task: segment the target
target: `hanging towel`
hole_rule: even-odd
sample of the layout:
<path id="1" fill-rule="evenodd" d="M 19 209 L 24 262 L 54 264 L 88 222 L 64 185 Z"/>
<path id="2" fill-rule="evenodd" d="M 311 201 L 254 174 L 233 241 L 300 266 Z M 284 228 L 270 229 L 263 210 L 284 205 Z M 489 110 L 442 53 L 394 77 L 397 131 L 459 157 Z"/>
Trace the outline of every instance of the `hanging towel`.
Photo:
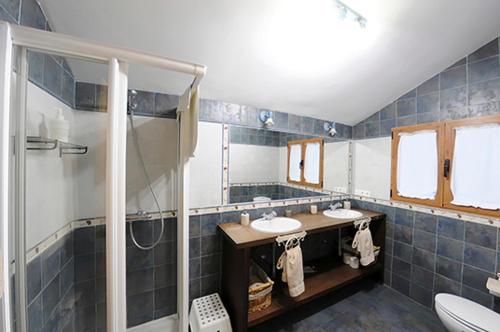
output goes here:
<path id="1" fill-rule="evenodd" d="M 280 257 L 277 264 L 277 269 L 283 269 L 282 277 L 282 281 L 287 283 L 290 296 L 293 297 L 297 297 L 305 291 L 303 268 L 303 262 L 301 249 L 299 245 L 298 245 L 290 249 L 286 249 Z"/>
<path id="2" fill-rule="evenodd" d="M 198 132 L 198 123 L 199 101 L 199 86 L 193 91 L 190 85 L 180 98 L 177 109 L 177 113 L 180 120 L 180 130 L 182 139 L 180 140 L 181 144 L 180 149 L 182 150 L 181 155 L 185 158 L 189 158 L 194 157 L 194 152 L 197 146 Z"/>
<path id="3" fill-rule="evenodd" d="M 366 229 L 358 230 L 353 241 L 352 246 L 353 249 L 357 249 L 360 253 L 360 261 L 361 265 L 366 266 L 372 263 L 375 259 L 373 249 L 373 245 L 372 236 L 369 227 L 364 228 Z"/>

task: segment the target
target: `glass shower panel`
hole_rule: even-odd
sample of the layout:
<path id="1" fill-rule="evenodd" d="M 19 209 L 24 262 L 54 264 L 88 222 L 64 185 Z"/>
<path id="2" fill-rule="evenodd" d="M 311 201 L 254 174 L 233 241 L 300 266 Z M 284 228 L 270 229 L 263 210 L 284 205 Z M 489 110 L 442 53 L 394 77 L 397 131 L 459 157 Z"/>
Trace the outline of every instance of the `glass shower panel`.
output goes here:
<path id="1" fill-rule="evenodd" d="M 177 302 L 177 258 L 176 179 L 178 137 L 176 115 L 179 93 L 191 83 L 185 76 L 145 66 L 131 65 L 129 71 L 129 95 L 127 133 L 127 212 L 128 216 L 127 233 L 127 314 L 128 327 L 140 331 L 143 324 L 153 321 L 154 329 L 161 331 L 171 331 L 176 324 Z"/>
<path id="2" fill-rule="evenodd" d="M 24 176 L 24 202 L 17 202 L 23 205 L 24 215 L 18 222 L 24 222 L 25 244 L 24 254 L 26 278 L 25 307 L 19 309 L 25 311 L 27 331 L 47 330 L 51 331 L 66 330 L 71 331 L 106 330 L 106 264 L 105 243 L 106 133 L 108 118 L 106 111 L 107 103 L 107 65 L 71 58 L 56 54 L 47 54 L 28 49 L 26 56 L 28 68 L 25 89 L 16 97 L 20 103 L 19 112 L 23 110 L 22 101 L 25 95 L 25 149 L 22 153 L 25 161 L 24 174 L 21 165 L 15 164 L 16 169 L 21 167 L 20 176 Z M 16 317 L 16 324 L 20 326 L 20 317 Z M 18 71 L 18 82 L 23 71 Z M 16 256 L 16 261 L 23 260 Z"/>

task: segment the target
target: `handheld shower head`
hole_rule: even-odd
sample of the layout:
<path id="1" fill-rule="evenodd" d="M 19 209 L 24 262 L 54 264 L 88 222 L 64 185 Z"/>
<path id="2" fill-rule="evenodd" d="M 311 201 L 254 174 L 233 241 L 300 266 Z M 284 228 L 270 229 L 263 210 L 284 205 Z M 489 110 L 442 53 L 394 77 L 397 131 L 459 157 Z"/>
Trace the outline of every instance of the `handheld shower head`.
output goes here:
<path id="1" fill-rule="evenodd" d="M 128 113 L 133 115 L 133 113 L 136 109 L 138 105 L 136 101 L 137 93 L 137 91 L 135 90 L 129 90 L 128 94 L 128 98 L 127 109 Z"/>

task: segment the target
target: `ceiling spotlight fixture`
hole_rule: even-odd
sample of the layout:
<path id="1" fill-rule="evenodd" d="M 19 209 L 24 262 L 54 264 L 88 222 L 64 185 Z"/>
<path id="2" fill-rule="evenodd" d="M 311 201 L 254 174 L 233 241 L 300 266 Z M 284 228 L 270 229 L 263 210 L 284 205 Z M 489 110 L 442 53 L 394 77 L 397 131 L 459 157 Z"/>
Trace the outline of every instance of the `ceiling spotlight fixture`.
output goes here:
<path id="1" fill-rule="evenodd" d="M 335 3 L 337 7 L 339 14 L 339 18 L 342 20 L 347 20 L 345 19 L 351 20 L 358 23 L 361 28 L 365 28 L 367 23 L 367 20 L 360 14 L 342 2 L 338 0 L 333 0 Z"/>
<path id="2" fill-rule="evenodd" d="M 325 132 L 327 132 L 329 136 L 335 136 L 337 133 L 336 127 L 336 123 L 334 122 L 324 122 L 324 128 Z"/>
<path id="3" fill-rule="evenodd" d="M 272 111 L 261 111 L 260 115 L 260 119 L 263 123 L 265 128 L 268 129 L 272 128 L 274 126 L 273 113 Z"/>

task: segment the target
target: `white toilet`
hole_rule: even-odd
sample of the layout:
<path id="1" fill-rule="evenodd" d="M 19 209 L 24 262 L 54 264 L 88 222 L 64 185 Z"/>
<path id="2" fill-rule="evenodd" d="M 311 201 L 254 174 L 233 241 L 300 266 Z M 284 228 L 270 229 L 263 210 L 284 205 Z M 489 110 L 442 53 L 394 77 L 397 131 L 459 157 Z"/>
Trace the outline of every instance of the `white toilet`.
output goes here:
<path id="1" fill-rule="evenodd" d="M 435 296 L 435 308 L 438 316 L 445 327 L 451 332 L 500 332 L 500 314 L 497 313 L 485 307 L 467 299 L 451 294 L 440 293 Z"/>

